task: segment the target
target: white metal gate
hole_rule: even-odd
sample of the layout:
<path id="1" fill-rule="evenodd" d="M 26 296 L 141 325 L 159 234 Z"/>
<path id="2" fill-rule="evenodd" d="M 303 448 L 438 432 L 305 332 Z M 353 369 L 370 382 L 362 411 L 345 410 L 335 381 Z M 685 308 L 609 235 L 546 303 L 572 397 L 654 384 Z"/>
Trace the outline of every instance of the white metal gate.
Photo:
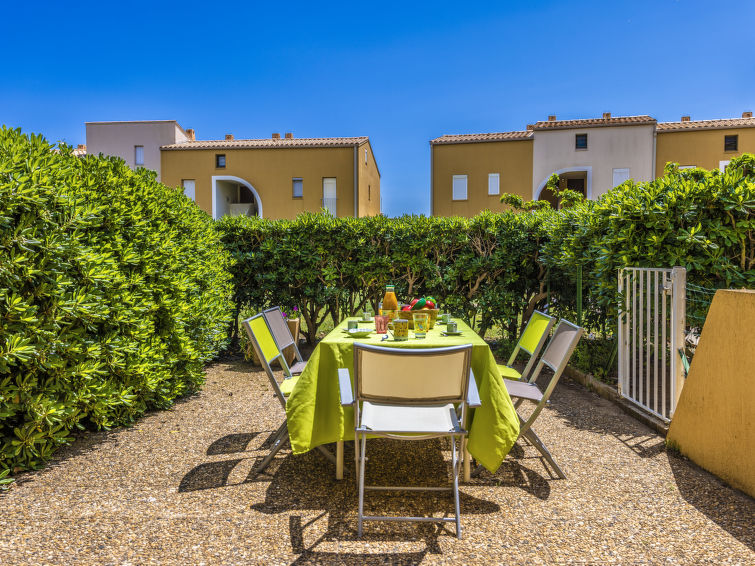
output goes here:
<path id="1" fill-rule="evenodd" d="M 686 296 L 686 269 L 681 267 L 667 268 L 625 268 L 620 271 L 618 285 L 623 307 L 618 326 L 619 353 L 618 368 L 619 379 L 618 388 L 621 396 L 666 421 L 671 420 L 685 380 L 679 350 L 684 348 Z"/>

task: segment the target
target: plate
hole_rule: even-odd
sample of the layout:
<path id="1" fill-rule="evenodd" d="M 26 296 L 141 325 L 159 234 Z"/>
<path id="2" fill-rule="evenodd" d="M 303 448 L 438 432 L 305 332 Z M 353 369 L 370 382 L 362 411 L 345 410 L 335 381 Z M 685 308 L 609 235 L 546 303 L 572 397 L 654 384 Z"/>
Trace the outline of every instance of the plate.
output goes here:
<path id="1" fill-rule="evenodd" d="M 457 336 L 462 335 L 462 332 L 460 331 L 452 332 L 444 331 L 440 333 L 443 336 Z"/>
<path id="2" fill-rule="evenodd" d="M 359 328 L 347 330 L 348 334 L 353 337 L 365 337 L 374 332 L 374 329 L 368 328 Z"/>

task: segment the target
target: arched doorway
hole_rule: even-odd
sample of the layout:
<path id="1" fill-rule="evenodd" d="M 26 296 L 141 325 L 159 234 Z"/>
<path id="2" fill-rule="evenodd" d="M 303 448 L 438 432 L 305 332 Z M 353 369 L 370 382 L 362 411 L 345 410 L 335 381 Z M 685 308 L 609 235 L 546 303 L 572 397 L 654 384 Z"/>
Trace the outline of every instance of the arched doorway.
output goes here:
<path id="1" fill-rule="evenodd" d="M 592 166 L 582 166 L 562 169 L 555 171 L 550 175 L 543 179 L 534 195 L 534 200 L 547 200 L 554 208 L 558 208 L 559 203 L 555 194 L 546 185 L 551 175 L 556 173 L 559 177 L 559 189 L 563 190 L 567 188 L 583 194 L 588 199 L 592 198 Z"/>
<path id="2" fill-rule="evenodd" d="M 262 203 L 258 193 L 252 185 L 244 179 L 233 176 L 212 176 L 212 216 L 214 220 L 226 215 L 234 216 L 243 215 L 263 217 Z"/>

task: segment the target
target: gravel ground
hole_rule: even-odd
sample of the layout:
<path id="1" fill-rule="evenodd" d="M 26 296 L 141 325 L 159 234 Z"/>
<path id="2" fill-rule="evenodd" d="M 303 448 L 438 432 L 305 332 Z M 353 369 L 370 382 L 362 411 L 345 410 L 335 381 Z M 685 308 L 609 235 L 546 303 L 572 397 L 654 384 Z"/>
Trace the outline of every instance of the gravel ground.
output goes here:
<path id="1" fill-rule="evenodd" d="M 282 420 L 283 413 L 267 386 L 264 374 L 244 361 L 233 361 L 210 366 L 204 391 L 177 404 L 173 410 L 149 414 L 130 429 L 87 434 L 60 452 L 46 469 L 23 475 L 12 489 L 0 497 L 0 564 L 296 564 L 319 563 L 360 564 L 561 564 L 755 564 L 755 502 L 684 459 L 665 451 L 663 439 L 605 400 L 568 381 L 561 382 L 535 428 L 569 476 L 566 480 L 552 479 L 533 448 L 519 442 L 496 475 L 485 472 L 462 488 L 463 540 L 457 541 L 451 525 L 366 523 L 364 538 L 356 539 L 356 495 L 352 449 L 346 448 L 346 480 L 336 483 L 332 466 L 316 451 L 296 458 L 283 449 L 265 476 L 249 477 L 266 439 Z M 377 440 L 369 443 L 369 477 L 378 482 L 381 476 L 422 477 L 442 484 L 448 477 L 449 447 L 438 440 L 409 444 Z M 448 495 L 393 496 L 369 494 L 366 512 L 452 515 L 453 503 Z"/>

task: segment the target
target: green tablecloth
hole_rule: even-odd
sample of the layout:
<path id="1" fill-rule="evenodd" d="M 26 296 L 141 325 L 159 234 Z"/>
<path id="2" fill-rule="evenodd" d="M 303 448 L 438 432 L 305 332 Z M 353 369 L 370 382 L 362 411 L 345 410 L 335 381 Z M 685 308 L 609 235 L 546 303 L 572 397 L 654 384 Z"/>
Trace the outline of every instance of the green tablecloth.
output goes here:
<path id="1" fill-rule="evenodd" d="M 446 337 L 440 335 L 446 325 L 437 324 L 424 339 L 414 339 L 412 330 L 408 341 L 395 342 L 391 339 L 381 342 L 382 335 L 373 334 L 366 338 L 353 338 L 344 332 L 348 321 L 343 321 L 316 346 L 288 400 L 286 409 L 291 446 L 295 454 L 304 453 L 320 445 L 337 441 L 354 439 L 354 423 L 353 408 L 341 406 L 337 373 L 338 368 L 348 368 L 353 377 L 353 342 L 358 342 L 403 348 L 422 348 L 469 344 L 473 344 L 471 364 L 483 404 L 473 412 L 468 441 L 468 451 L 492 473 L 498 468 L 516 440 L 519 430 L 519 421 L 512 403 L 503 383 L 490 348 L 470 327 L 459 321 L 460 336 Z M 360 323 L 360 327 L 374 327 L 374 323 Z"/>

